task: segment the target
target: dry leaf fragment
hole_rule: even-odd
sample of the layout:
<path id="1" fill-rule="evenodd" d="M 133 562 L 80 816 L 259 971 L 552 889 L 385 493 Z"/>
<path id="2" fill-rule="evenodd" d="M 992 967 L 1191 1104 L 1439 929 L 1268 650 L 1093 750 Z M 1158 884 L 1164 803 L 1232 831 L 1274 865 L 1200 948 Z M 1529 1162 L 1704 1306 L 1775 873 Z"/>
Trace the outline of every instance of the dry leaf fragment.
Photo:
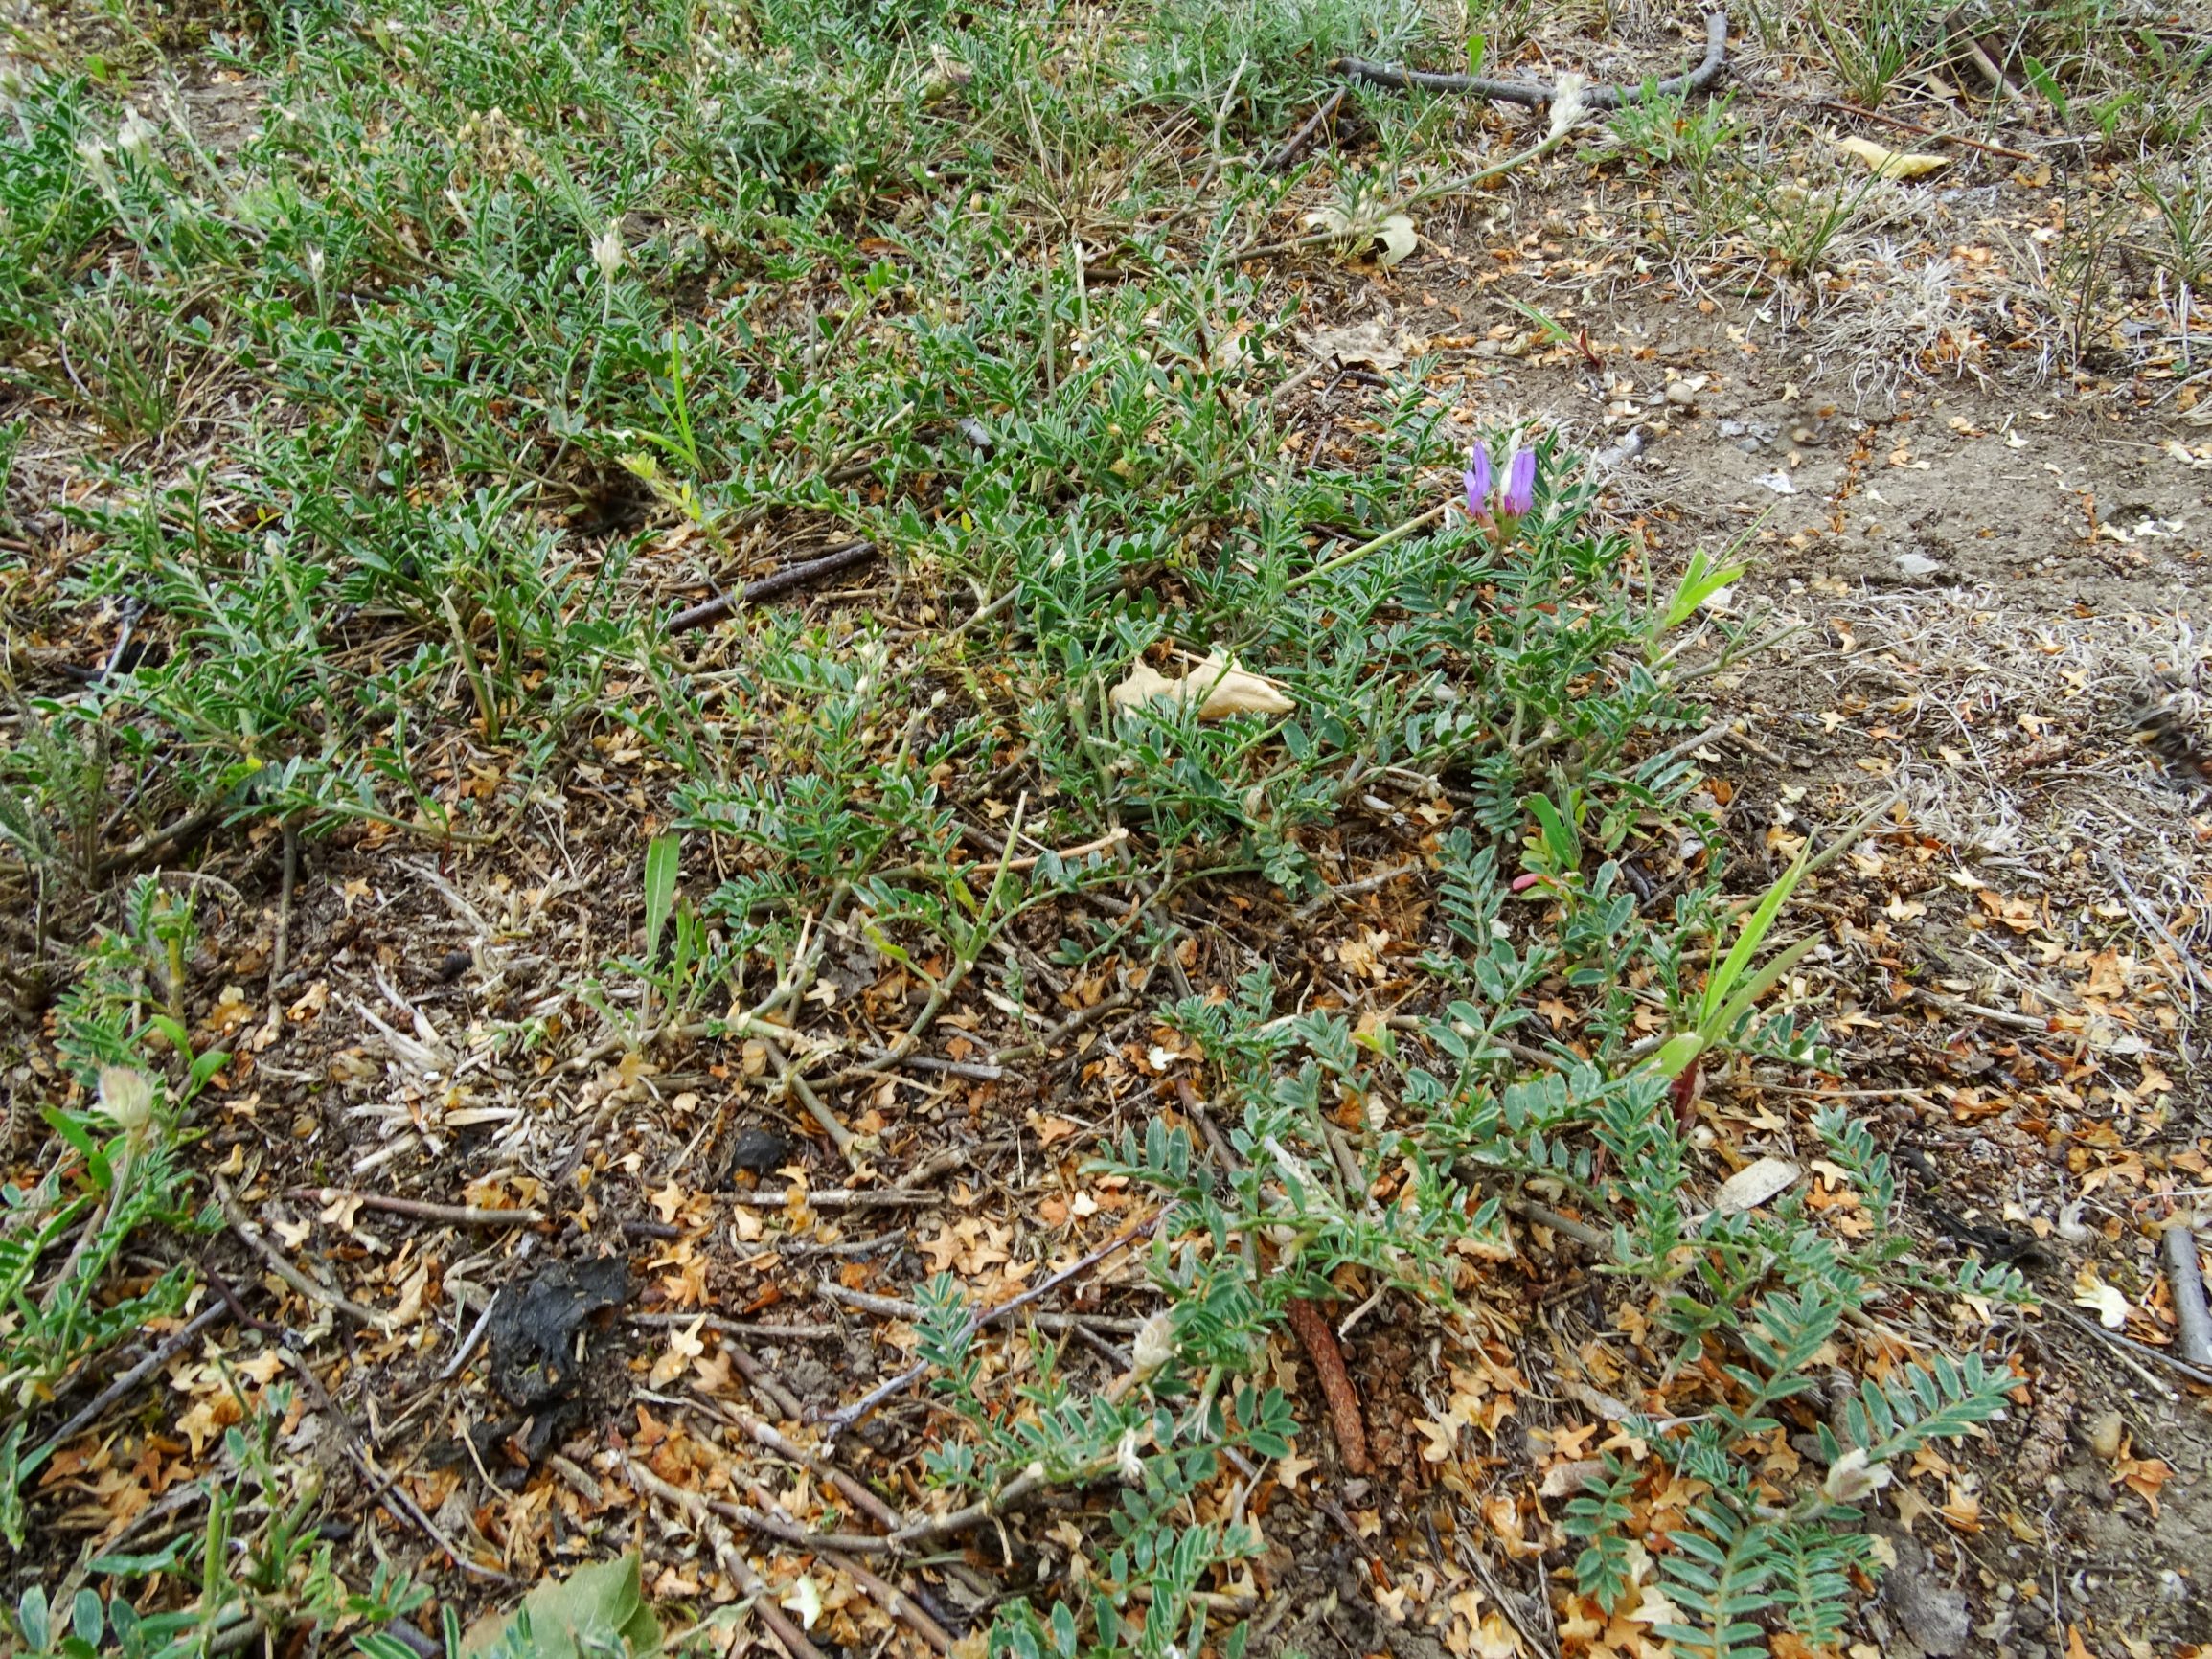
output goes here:
<path id="1" fill-rule="evenodd" d="M 2074 1304 L 2094 1310 L 2106 1329 L 2115 1330 L 2125 1329 L 2132 1306 L 2125 1293 L 2116 1287 L 2102 1282 L 2092 1268 L 2085 1266 L 2076 1277 Z"/>
<path id="2" fill-rule="evenodd" d="M 1234 660 L 1208 654 L 1182 679 L 1172 679 L 1140 661 L 1112 691 L 1109 697 L 1117 707 L 1133 707 L 1164 696 L 1180 703 L 1197 699 L 1197 712 L 1198 719 L 1217 719 L 1239 714 L 1281 715 L 1293 711 L 1295 704 L 1275 682 L 1242 669 Z"/>
<path id="3" fill-rule="evenodd" d="M 1854 136 L 1837 141 L 1836 148 L 1864 164 L 1878 177 L 1896 179 L 1917 178 L 1941 170 L 1950 164 L 1949 157 L 1930 154 L 1894 151 L 1871 141 Z"/>
<path id="4" fill-rule="evenodd" d="M 798 1615 L 804 1628 L 810 1630 L 821 1617 L 823 1605 L 820 1588 L 810 1576 L 803 1574 L 796 1578 L 781 1599 L 782 1607 Z"/>
<path id="5" fill-rule="evenodd" d="M 1764 1204 L 1795 1183 L 1803 1173 L 1800 1167 L 1787 1159 L 1766 1156 L 1738 1171 L 1722 1184 L 1715 1198 L 1715 1210 L 1723 1215 L 1744 1214 Z"/>
<path id="6" fill-rule="evenodd" d="M 1578 1459 L 1554 1465 L 1545 1470 L 1539 1491 L 1539 1497 L 1552 1498 L 1578 1493 L 1593 1481 L 1604 1477 L 1608 1471 L 1603 1459 Z"/>

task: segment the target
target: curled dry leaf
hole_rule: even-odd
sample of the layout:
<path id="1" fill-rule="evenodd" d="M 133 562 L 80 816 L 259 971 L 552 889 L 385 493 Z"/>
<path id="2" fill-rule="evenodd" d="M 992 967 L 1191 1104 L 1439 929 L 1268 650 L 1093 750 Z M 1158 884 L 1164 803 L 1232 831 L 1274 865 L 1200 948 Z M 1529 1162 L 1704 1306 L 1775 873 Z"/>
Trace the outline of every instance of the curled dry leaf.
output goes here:
<path id="1" fill-rule="evenodd" d="M 1376 233 L 1375 239 L 1380 244 L 1377 261 L 1385 268 L 1393 266 L 1411 255 L 1418 246 L 1419 239 L 1411 217 L 1399 212 L 1384 218 Z"/>
<path id="2" fill-rule="evenodd" d="M 1850 137 L 1837 141 L 1837 148 L 1864 164 L 1879 177 L 1897 179 L 1917 178 L 1941 170 L 1950 165 L 1950 157 L 1930 154 L 1893 151 L 1869 140 L 1858 137 Z"/>
<path id="3" fill-rule="evenodd" d="M 783 1608 L 798 1615 L 802 1625 L 810 1631 L 821 1617 L 823 1604 L 820 1588 L 811 1577 L 802 1573 L 790 1584 L 781 1599 Z"/>
<path id="4" fill-rule="evenodd" d="M 1330 205 L 1308 212 L 1301 221 L 1307 229 L 1341 238 L 1351 236 L 1353 225 L 1352 216 L 1341 206 Z"/>
<path id="5" fill-rule="evenodd" d="M 1295 702 L 1273 681 L 1242 669 L 1234 660 L 1208 654 L 1183 679 L 1171 678 L 1140 661 L 1112 691 L 1109 697 L 1117 707 L 1132 707 L 1162 697 L 1184 703 L 1196 700 L 1199 719 L 1217 719 L 1239 714 L 1281 715 L 1293 711 Z"/>
<path id="6" fill-rule="evenodd" d="M 1373 251 L 1380 266 L 1390 267 L 1407 258 L 1418 245 L 1418 234 L 1410 216 L 1395 212 L 1376 222 L 1335 204 L 1307 212 L 1302 222 L 1308 229 L 1354 243 L 1349 252 L 1356 256 Z"/>

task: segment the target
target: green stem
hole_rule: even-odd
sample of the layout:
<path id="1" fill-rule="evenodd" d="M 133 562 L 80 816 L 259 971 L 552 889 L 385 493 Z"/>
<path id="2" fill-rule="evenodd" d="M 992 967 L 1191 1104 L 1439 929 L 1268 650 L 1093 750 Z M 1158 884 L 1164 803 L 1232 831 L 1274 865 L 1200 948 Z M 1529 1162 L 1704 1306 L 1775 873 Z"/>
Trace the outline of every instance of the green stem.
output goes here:
<path id="1" fill-rule="evenodd" d="M 1285 587 L 1286 593 L 1292 592 L 1334 573 L 1372 554 L 1401 542 L 1442 517 L 1450 505 L 1447 502 L 1395 527 L 1369 541 L 1289 579 Z"/>

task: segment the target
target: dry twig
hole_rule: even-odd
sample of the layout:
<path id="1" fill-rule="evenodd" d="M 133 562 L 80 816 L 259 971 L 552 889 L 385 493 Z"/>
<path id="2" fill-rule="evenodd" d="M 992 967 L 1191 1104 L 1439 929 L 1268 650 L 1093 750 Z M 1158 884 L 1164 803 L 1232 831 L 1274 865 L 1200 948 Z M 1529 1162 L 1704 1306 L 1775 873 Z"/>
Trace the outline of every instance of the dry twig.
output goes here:
<path id="1" fill-rule="evenodd" d="M 1282 171 L 1290 166 L 1335 114 L 1345 100 L 1348 89 L 1340 87 L 1332 93 L 1309 119 L 1285 141 L 1283 145 L 1263 163 L 1263 170 L 1271 172 Z"/>
<path id="2" fill-rule="evenodd" d="M 623 1466 L 629 1481 L 640 1492 L 679 1510 L 692 1529 L 706 1538 L 721 1570 L 753 1603 L 754 1609 L 791 1659 L 825 1659 L 821 1653 L 778 1607 L 770 1588 L 748 1564 L 724 1527 L 720 1526 L 704 1496 L 674 1487 L 640 1464 L 634 1457 L 624 1455 Z"/>
<path id="3" fill-rule="evenodd" d="M 162 1341 L 140 1361 L 109 1383 L 92 1401 L 72 1416 L 46 1443 L 47 1451 L 59 1446 L 98 1420 L 107 1409 L 186 1350 L 201 1334 L 233 1309 L 221 1299 L 211 1302 L 179 1329 Z M 25 1459 L 26 1468 L 42 1459 L 37 1452 Z"/>
<path id="4" fill-rule="evenodd" d="M 858 541 L 813 559 L 793 564 L 674 614 L 664 626 L 664 632 L 673 635 L 699 628 L 739 609 L 779 596 L 827 577 L 859 565 L 876 555 L 878 546 L 872 541 Z"/>
<path id="5" fill-rule="evenodd" d="M 1558 89 L 1552 84 L 1493 80 L 1476 76 L 1411 70 L 1349 57 L 1339 60 L 1337 68 L 1357 80 L 1386 88 L 1463 94 L 1534 108 L 1548 105 L 1558 98 Z M 1653 93 L 1662 97 L 1704 93 L 1716 85 L 1725 71 L 1727 22 L 1725 11 L 1716 11 L 1705 17 L 1706 46 L 1701 62 L 1682 74 L 1657 82 L 1653 88 L 1601 85 L 1583 89 L 1580 102 L 1590 110 L 1609 110 L 1643 102 Z"/>
<path id="6" fill-rule="evenodd" d="M 359 1192 L 331 1187 L 287 1187 L 285 1196 L 327 1205 L 344 1202 L 357 1203 L 360 1207 L 417 1219 L 439 1221 L 460 1226 L 527 1226 L 539 1224 L 547 1218 L 544 1212 L 534 1209 L 506 1209 L 453 1205 Z"/>
<path id="7" fill-rule="evenodd" d="M 2212 1368 L 2212 1308 L 2207 1307 L 2206 1291 L 2199 1260 L 2195 1230 L 2185 1218 L 2167 1225 L 2162 1242 L 2178 1325 L 2178 1345 L 2181 1357 L 2193 1366 Z"/>
<path id="8" fill-rule="evenodd" d="M 257 1221 L 247 1215 L 225 1178 L 219 1172 L 211 1176 L 217 1196 L 231 1230 L 270 1267 L 277 1276 L 308 1298 L 378 1330 L 390 1329 L 389 1316 L 360 1305 L 316 1281 L 287 1260 L 267 1238 Z"/>

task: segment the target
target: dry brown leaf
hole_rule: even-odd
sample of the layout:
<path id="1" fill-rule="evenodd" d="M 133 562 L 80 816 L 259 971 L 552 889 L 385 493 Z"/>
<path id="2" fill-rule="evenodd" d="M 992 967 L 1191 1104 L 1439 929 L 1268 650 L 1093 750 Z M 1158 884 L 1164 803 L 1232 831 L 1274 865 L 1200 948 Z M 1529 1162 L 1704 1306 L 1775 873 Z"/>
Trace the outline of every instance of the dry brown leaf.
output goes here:
<path id="1" fill-rule="evenodd" d="M 1317 331 L 1307 345 L 1314 357 L 1324 360 L 1334 360 L 1348 365 L 1363 363 L 1376 370 L 1384 372 L 1402 366 L 1419 347 L 1385 315 L 1369 318 L 1348 326 Z"/>
<path id="2" fill-rule="evenodd" d="M 1837 148 L 1864 164 L 1879 177 L 1897 179 L 1918 178 L 1950 166 L 1950 157 L 1930 154 L 1894 151 L 1871 141 L 1854 136 L 1837 141 Z"/>

